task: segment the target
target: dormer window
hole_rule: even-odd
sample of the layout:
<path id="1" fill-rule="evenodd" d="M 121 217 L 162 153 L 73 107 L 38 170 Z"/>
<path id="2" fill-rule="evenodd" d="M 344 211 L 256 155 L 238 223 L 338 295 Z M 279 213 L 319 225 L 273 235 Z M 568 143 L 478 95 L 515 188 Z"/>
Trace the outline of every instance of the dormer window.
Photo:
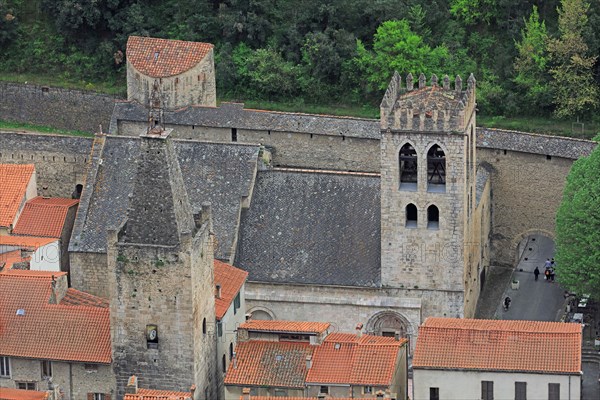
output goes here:
<path id="1" fill-rule="evenodd" d="M 156 62 L 159 56 L 159 52 L 158 50 L 154 52 L 154 61 Z"/>

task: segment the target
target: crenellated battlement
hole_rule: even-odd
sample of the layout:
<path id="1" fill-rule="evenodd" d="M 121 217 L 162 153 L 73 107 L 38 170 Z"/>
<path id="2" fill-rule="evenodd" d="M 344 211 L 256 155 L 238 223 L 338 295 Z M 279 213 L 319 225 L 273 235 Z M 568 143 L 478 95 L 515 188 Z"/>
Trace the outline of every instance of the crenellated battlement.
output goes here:
<path id="1" fill-rule="evenodd" d="M 457 75 L 454 81 L 454 89 L 450 87 L 450 79 L 447 74 L 442 78 L 441 87 L 437 76 L 433 74 L 430 79 L 430 83 L 428 87 L 425 75 L 421 73 L 416 83 L 412 74 L 408 73 L 403 86 L 401 76 L 395 71 L 380 106 L 380 124 L 382 130 L 433 132 L 464 132 L 468 125 L 476 106 L 476 81 L 472 73 L 468 78 L 466 88 L 463 90 L 463 82 L 461 77 Z"/>

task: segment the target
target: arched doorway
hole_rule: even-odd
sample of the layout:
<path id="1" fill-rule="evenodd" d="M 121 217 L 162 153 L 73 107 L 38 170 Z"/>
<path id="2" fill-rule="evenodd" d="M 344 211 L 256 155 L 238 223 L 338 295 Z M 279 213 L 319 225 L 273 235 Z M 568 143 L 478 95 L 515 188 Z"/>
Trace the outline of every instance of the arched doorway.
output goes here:
<path id="1" fill-rule="evenodd" d="M 402 337 L 408 337 L 412 332 L 411 326 L 407 319 L 400 314 L 390 310 L 380 312 L 372 316 L 367 323 L 367 328 L 366 326 L 367 333 L 380 336 L 389 336 L 393 337 L 397 333 Z"/>

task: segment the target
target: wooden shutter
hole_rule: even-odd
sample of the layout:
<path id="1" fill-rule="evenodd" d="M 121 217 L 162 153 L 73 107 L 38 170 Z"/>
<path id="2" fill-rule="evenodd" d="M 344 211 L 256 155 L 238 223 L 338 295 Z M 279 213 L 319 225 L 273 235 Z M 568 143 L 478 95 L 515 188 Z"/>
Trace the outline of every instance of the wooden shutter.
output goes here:
<path id="1" fill-rule="evenodd" d="M 560 400 L 560 384 L 556 383 L 549 383 L 548 386 L 548 399 L 551 400 Z"/>
<path id="2" fill-rule="evenodd" d="M 527 398 L 526 391 L 526 387 L 527 383 L 525 382 L 515 382 L 515 400 L 526 400 Z"/>
<path id="3" fill-rule="evenodd" d="M 482 400 L 494 400 L 493 389 L 493 381 L 481 381 L 481 396 Z"/>
<path id="4" fill-rule="evenodd" d="M 111 395 L 109 394 L 105 394 L 104 398 L 106 399 L 104 400 L 111 400 Z"/>
<path id="5" fill-rule="evenodd" d="M 87 393 L 87 400 L 94 400 L 94 393 Z"/>

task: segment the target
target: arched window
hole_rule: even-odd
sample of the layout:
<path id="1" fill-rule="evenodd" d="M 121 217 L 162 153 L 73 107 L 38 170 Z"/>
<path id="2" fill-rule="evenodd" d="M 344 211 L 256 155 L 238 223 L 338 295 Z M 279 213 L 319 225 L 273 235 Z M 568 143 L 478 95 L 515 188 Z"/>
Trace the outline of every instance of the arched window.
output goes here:
<path id="1" fill-rule="evenodd" d="M 446 161 L 445 154 L 439 145 L 435 144 L 429 149 L 427 156 L 427 172 L 428 192 L 445 192 L 446 178 Z"/>
<path id="2" fill-rule="evenodd" d="M 230 343 L 229 350 L 229 356 L 231 362 L 233 359 L 234 350 L 233 343 Z"/>
<path id="3" fill-rule="evenodd" d="M 399 186 L 400 190 L 417 191 L 417 154 L 415 149 L 411 144 L 407 143 L 400 149 L 399 156 L 399 160 L 400 182 Z"/>
<path id="4" fill-rule="evenodd" d="M 223 354 L 222 359 L 222 370 L 225 375 L 226 372 L 226 358 L 225 354 Z"/>
<path id="5" fill-rule="evenodd" d="M 204 318 L 202 324 L 202 328 L 203 334 L 206 334 L 207 330 L 206 322 L 206 318 Z"/>
<path id="6" fill-rule="evenodd" d="M 411 203 L 406 206 L 406 227 L 409 228 L 417 228 L 418 217 L 417 214 L 417 209 L 415 205 Z"/>
<path id="7" fill-rule="evenodd" d="M 80 199 L 82 193 L 83 187 L 83 185 L 81 184 L 77 184 L 73 193 L 72 194 L 72 198 L 75 199 Z"/>
<path id="8" fill-rule="evenodd" d="M 439 229 L 439 212 L 438 208 L 434 205 L 430 205 L 428 208 L 427 212 L 428 218 L 427 228 L 436 230 Z"/>

